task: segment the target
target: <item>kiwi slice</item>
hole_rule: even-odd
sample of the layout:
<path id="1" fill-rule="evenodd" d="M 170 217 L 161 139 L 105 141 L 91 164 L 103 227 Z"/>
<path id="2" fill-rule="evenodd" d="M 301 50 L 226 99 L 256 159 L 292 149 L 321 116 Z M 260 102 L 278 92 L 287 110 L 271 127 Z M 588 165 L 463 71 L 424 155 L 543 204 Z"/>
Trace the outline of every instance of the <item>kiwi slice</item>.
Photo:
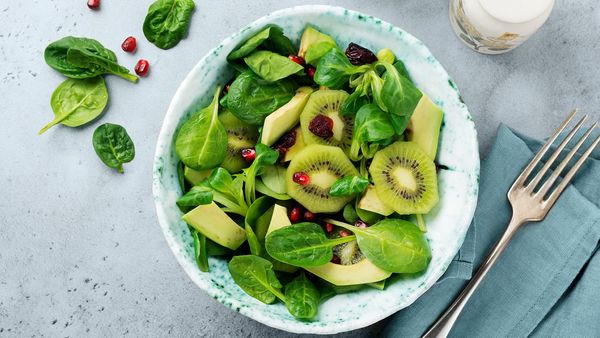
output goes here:
<path id="1" fill-rule="evenodd" d="M 379 198 L 389 207 L 401 215 L 411 214 L 426 214 L 435 206 L 439 199 L 435 164 L 417 144 L 412 142 L 397 142 L 376 153 L 369 169 Z"/>
<path id="2" fill-rule="evenodd" d="M 294 157 L 289 166 L 286 173 L 286 186 L 288 195 L 304 206 L 305 208 L 314 213 L 334 213 L 339 211 L 354 197 L 334 197 L 329 194 L 329 191 L 334 182 L 345 176 L 355 176 L 359 175 L 358 171 L 340 148 L 317 144 L 313 144 L 306 147 Z M 308 182 L 304 185 L 295 182 L 293 178 L 295 173 L 301 173 L 308 176 Z"/>
<path id="3" fill-rule="evenodd" d="M 352 265 L 357 263 L 363 259 L 363 255 L 358 246 L 357 241 L 353 241 L 336 246 L 333 250 L 335 255 L 337 255 L 340 259 L 340 265 Z"/>
<path id="4" fill-rule="evenodd" d="M 311 94 L 311 95 L 301 114 L 300 122 L 304 139 L 307 144 L 321 144 L 340 147 L 345 151 L 349 150 L 351 145 L 353 128 L 353 118 L 349 116 L 343 116 L 340 112 L 342 105 L 349 95 L 348 93 L 342 90 L 319 90 Z M 331 129 L 332 135 L 318 135 L 313 132 L 315 128 L 311 128 L 311 123 L 315 118 L 324 116 L 332 120 L 333 124 Z"/>
<path id="5" fill-rule="evenodd" d="M 256 127 L 245 123 L 240 120 L 232 113 L 228 111 L 225 111 L 219 115 L 219 119 L 227 131 L 228 141 L 226 157 L 221 164 L 221 166 L 233 174 L 241 171 L 241 170 L 250 165 L 241 157 L 241 150 L 254 147 L 257 142 L 259 134 Z"/>

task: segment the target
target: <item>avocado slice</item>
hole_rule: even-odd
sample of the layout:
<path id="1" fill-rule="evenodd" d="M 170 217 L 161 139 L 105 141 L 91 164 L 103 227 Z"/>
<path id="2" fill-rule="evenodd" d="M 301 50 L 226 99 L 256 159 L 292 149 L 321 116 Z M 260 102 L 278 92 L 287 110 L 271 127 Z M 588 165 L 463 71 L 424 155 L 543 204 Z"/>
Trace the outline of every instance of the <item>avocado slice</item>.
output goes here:
<path id="1" fill-rule="evenodd" d="M 305 27 L 305 29 L 301 38 L 301 42 L 299 52 L 299 56 L 303 57 L 308 64 L 315 65 L 319 59 L 333 48 L 337 48 L 337 44 L 331 36 L 320 32 L 311 26 Z"/>
<path id="2" fill-rule="evenodd" d="M 304 108 L 313 89 L 309 87 L 300 87 L 296 92 L 295 96 L 287 103 L 266 117 L 263 128 L 261 138 L 261 143 L 270 146 L 274 144 L 281 136 L 290 130 L 299 123 L 300 115 Z"/>
<path id="3" fill-rule="evenodd" d="M 358 208 L 385 216 L 391 215 L 395 211 L 383 203 L 378 196 L 374 185 L 369 185 L 362 197 L 358 203 Z"/>
<path id="4" fill-rule="evenodd" d="M 291 225 L 291 222 L 288 217 L 286 207 L 276 204 L 275 203 L 269 227 L 267 231 L 267 235 L 276 230 L 283 228 L 283 227 Z"/>
<path id="5" fill-rule="evenodd" d="M 303 134 L 301 128 L 302 127 L 298 127 L 294 129 L 296 137 L 296 141 L 294 145 L 288 149 L 289 150 L 285 153 L 284 162 L 288 162 L 292 160 L 298 153 L 306 147 L 306 143 L 304 141 Z"/>
<path id="6" fill-rule="evenodd" d="M 327 281 L 338 286 L 374 283 L 388 278 L 392 273 L 379 268 L 365 258 L 353 265 L 345 265 L 335 264 L 330 262 L 320 266 L 307 268 L 306 270 Z"/>
<path id="7" fill-rule="evenodd" d="M 229 249 L 236 250 L 246 239 L 246 232 L 223 211 L 219 207 L 214 201 L 210 204 L 200 205 L 182 216 L 182 219 L 188 224 L 211 240 Z"/>
<path id="8" fill-rule="evenodd" d="M 439 137 L 444 114 L 442 109 L 432 102 L 430 98 L 425 95 L 423 95 L 416 108 L 410 120 L 405 133 L 406 133 L 407 139 L 416 143 L 421 147 L 432 160 L 434 160 L 437 153 Z"/>
<path id="9" fill-rule="evenodd" d="M 201 170 L 197 170 L 190 168 L 186 166 L 184 169 L 184 176 L 187 181 L 191 184 L 193 185 L 197 185 L 204 180 L 211 174 L 213 169 Z"/>

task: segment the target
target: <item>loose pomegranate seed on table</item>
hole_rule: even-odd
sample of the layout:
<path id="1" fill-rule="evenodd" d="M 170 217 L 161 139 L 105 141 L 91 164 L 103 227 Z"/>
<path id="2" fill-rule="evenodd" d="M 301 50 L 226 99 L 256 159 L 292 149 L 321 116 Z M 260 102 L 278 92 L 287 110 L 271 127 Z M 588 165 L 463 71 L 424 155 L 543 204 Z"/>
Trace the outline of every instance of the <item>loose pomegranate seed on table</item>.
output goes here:
<path id="1" fill-rule="evenodd" d="M 308 76 L 312 79 L 313 79 L 316 71 L 317 70 L 313 67 L 308 67 L 306 71 Z"/>
<path id="2" fill-rule="evenodd" d="M 298 184 L 304 186 L 308 185 L 310 182 L 310 178 L 307 173 L 301 172 L 297 172 L 293 174 L 293 181 Z"/>
<path id="3" fill-rule="evenodd" d="M 293 207 L 291 211 L 290 212 L 290 220 L 292 223 L 296 223 L 300 221 L 302 216 L 302 208 L 300 207 Z"/>
<path id="4" fill-rule="evenodd" d="M 253 148 L 249 148 L 247 149 L 243 149 L 241 152 L 242 157 L 245 161 L 249 163 L 253 162 L 256 157 L 256 150 Z"/>
<path id="5" fill-rule="evenodd" d="M 87 5 L 90 9 L 94 9 L 95 10 L 99 8 L 100 4 L 100 0 L 89 0 L 87 1 Z"/>
<path id="6" fill-rule="evenodd" d="M 326 223 L 325 225 L 325 229 L 327 233 L 332 233 L 334 229 L 334 228 L 333 224 L 330 223 Z"/>
<path id="7" fill-rule="evenodd" d="M 137 63 L 135 67 L 135 72 L 140 76 L 146 76 L 149 70 L 149 63 L 148 61 L 144 59 L 140 59 Z"/>
<path id="8" fill-rule="evenodd" d="M 320 114 L 310 121 L 308 129 L 317 136 L 324 138 L 329 138 L 333 136 L 333 127 L 334 121 L 330 117 Z"/>
<path id="9" fill-rule="evenodd" d="M 316 218 L 316 214 L 313 213 L 307 210 L 308 211 L 305 211 L 303 216 L 304 220 L 309 221 L 314 221 Z"/>
<path id="10" fill-rule="evenodd" d="M 121 46 L 122 50 L 129 53 L 134 52 L 137 46 L 136 38 L 132 36 L 128 36 L 124 41 Z"/>
<path id="11" fill-rule="evenodd" d="M 289 54 L 289 59 L 294 62 L 302 66 L 306 65 L 305 64 L 305 59 L 297 55 L 292 55 L 294 54 L 290 55 Z"/>

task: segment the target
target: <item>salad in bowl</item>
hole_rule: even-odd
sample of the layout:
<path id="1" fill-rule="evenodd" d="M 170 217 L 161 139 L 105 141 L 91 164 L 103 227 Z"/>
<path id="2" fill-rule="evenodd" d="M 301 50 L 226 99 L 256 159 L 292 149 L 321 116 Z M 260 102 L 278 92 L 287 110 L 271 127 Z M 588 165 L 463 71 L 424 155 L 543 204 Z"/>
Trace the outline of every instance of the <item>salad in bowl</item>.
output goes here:
<path id="1" fill-rule="evenodd" d="M 200 287 L 221 292 L 208 293 L 239 311 L 249 299 L 268 315 L 274 311 L 300 327 L 321 322 L 330 315 L 327 303 L 336 298 L 361 293 L 386 293 L 390 289 L 413 283 L 419 286 L 404 290 L 416 297 L 442 274 L 460 245 L 468 222 L 457 230 L 459 244 L 448 250 L 437 243 L 447 230 L 440 230 L 435 219 L 443 209 L 444 189 L 463 182 L 448 184 L 441 172 L 451 170 L 452 161 L 441 162 L 438 154 L 446 121 L 443 107 L 421 90 L 410 69 L 396 53 L 393 46 L 372 47 L 362 41 L 342 41 L 319 22 L 306 22 L 297 38 L 275 22 L 257 25 L 226 52 L 222 75 L 207 90 L 212 93 L 210 102 L 192 105 L 172 133 L 170 161 L 176 163 L 175 179 L 179 186 L 175 195 L 169 194 L 170 206 L 160 201 L 159 213 L 170 207 L 170 217 L 176 215 L 185 226 L 179 233 L 191 248 L 179 247 L 191 255 L 195 276 L 207 276 Z M 154 190 L 164 176 L 164 158 L 159 157 Z M 474 205 L 467 205 L 466 218 L 471 219 Z M 246 311 L 247 315 L 279 328 L 286 326 L 266 322 Z M 335 329 L 312 332 L 326 333 L 340 331 Z M 187 257 L 185 271 L 192 267 Z M 293 328 L 294 332 L 310 332 Z"/>

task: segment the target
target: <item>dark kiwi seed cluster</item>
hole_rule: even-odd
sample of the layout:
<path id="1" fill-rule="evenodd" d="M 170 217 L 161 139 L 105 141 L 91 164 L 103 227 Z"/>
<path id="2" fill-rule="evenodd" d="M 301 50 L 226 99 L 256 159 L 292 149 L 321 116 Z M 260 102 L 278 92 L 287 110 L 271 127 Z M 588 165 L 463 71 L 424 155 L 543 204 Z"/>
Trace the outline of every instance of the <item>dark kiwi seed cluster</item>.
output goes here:
<path id="1" fill-rule="evenodd" d="M 391 186 L 394 193 L 399 197 L 401 197 L 407 200 L 417 199 L 421 199 L 426 190 L 424 182 L 425 178 L 419 169 L 419 164 L 417 160 L 398 156 L 396 156 L 389 159 L 382 173 Z M 410 169 L 417 183 L 417 187 L 416 190 L 409 190 L 404 187 L 394 183 L 394 178 L 392 175 L 392 171 L 398 167 Z"/>

